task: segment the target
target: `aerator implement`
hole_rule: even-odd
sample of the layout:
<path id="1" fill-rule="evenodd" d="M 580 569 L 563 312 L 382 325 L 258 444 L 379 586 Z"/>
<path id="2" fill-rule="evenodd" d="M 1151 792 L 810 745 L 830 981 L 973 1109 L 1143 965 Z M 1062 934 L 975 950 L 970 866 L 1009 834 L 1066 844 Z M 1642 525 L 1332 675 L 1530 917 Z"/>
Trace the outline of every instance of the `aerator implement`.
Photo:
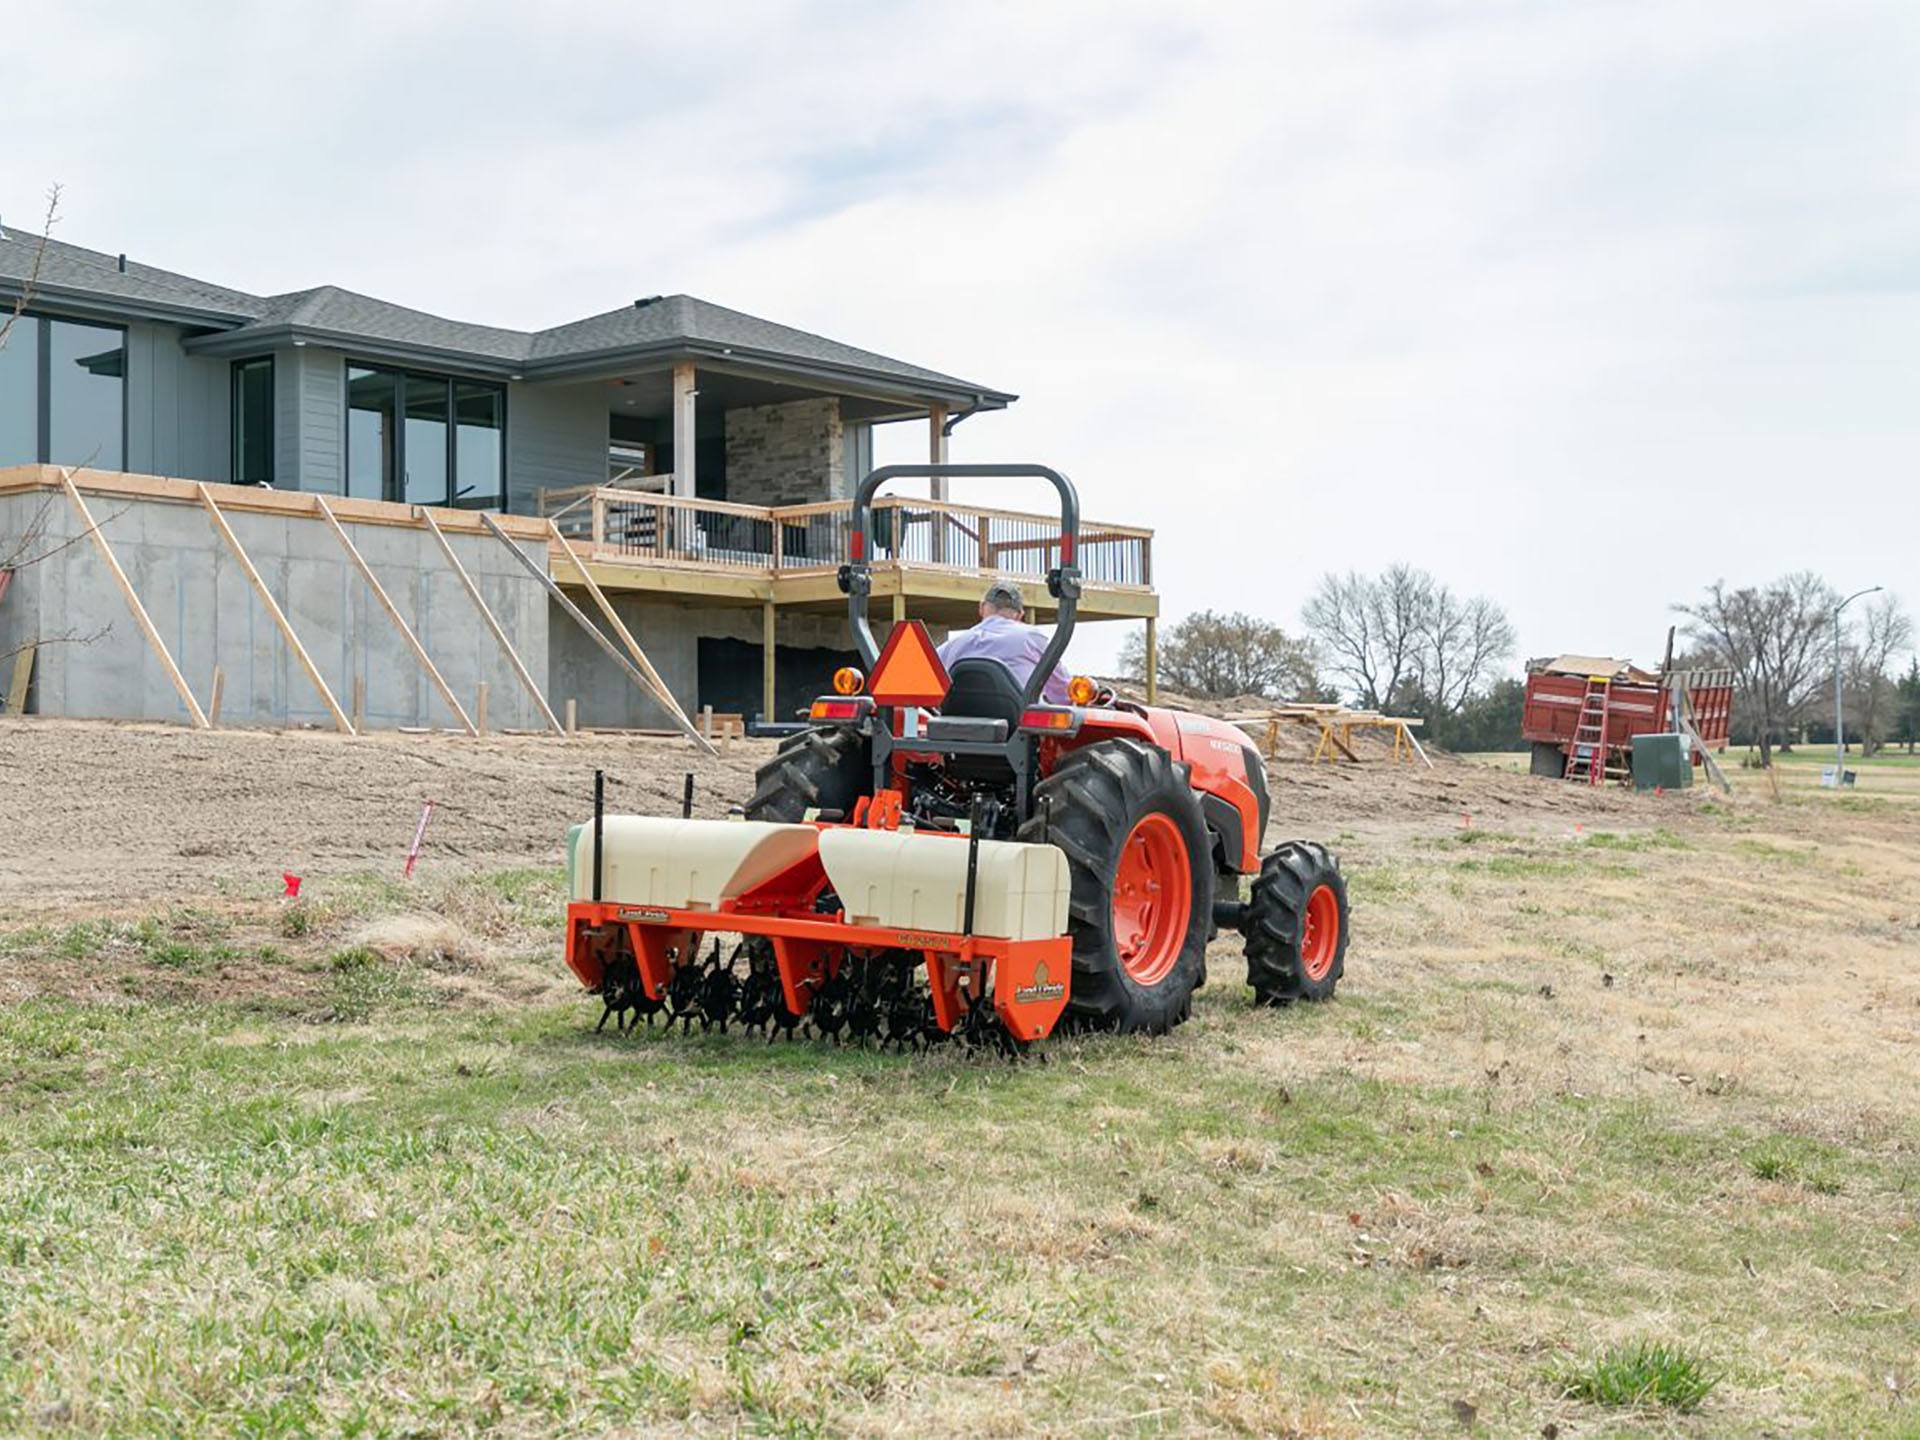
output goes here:
<path id="1" fill-rule="evenodd" d="M 1211 717 L 1124 702 L 1084 677 L 1072 680 L 1069 704 L 1042 703 L 1043 689 L 1072 638 L 1080 589 L 1077 495 L 1066 477 L 1044 466 L 884 466 L 866 477 L 854 499 L 848 561 L 839 576 L 862 669 L 844 668 L 810 709 L 811 723 L 761 768 L 743 820 L 608 815 L 598 780 L 593 819 L 570 835 L 567 963 L 619 1029 L 653 1021 L 791 1035 L 802 1027 L 828 1038 L 919 1048 L 952 1036 L 1013 1051 L 1062 1025 L 1156 1034 L 1184 1021 L 1206 976 L 1206 946 L 1221 927 L 1241 931 L 1255 1003 L 1329 999 L 1343 973 L 1349 914 L 1345 884 L 1330 852 L 1306 841 L 1259 853 L 1270 810 L 1263 763 L 1243 732 Z M 896 624 L 881 648 L 868 625 L 875 492 L 899 477 L 1046 479 L 1059 494 L 1062 524 L 1046 586 L 1058 610 L 1053 637 L 1024 686 L 993 660 L 961 659 L 949 676 L 921 622 Z"/>

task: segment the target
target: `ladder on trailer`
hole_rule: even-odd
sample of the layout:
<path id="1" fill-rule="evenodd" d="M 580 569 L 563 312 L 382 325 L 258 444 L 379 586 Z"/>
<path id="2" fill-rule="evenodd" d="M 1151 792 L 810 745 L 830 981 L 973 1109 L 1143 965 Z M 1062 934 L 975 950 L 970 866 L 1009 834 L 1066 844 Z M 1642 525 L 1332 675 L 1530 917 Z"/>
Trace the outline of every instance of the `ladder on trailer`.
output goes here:
<path id="1" fill-rule="evenodd" d="M 1607 736 L 1610 713 L 1610 677 L 1590 675 L 1568 752 L 1564 780 L 1598 786 L 1607 778 L 1609 748 Z"/>

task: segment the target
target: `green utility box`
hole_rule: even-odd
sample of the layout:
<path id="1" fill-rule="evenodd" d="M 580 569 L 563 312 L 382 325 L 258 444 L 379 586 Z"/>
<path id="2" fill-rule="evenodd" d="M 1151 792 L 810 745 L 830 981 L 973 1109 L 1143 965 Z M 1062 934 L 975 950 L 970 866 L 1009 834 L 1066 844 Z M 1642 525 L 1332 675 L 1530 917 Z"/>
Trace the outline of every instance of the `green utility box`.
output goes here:
<path id="1" fill-rule="evenodd" d="M 1636 790 L 1688 788 L 1694 781 L 1687 737 L 1681 734 L 1643 733 L 1633 736 L 1632 753 L 1632 776 Z"/>

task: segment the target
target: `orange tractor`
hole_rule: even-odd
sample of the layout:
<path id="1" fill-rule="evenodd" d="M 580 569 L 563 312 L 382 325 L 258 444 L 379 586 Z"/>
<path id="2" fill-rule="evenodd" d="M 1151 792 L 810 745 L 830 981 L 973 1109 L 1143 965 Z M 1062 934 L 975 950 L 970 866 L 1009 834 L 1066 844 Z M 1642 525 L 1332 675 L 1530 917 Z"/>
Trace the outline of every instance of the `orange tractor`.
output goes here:
<path id="1" fill-rule="evenodd" d="M 1269 807 L 1264 765 L 1243 732 L 1208 716 L 1124 702 L 1084 677 L 1072 680 L 1068 705 L 1044 703 L 1041 692 L 1072 638 L 1080 587 L 1077 495 L 1066 477 L 1044 466 L 887 466 L 868 474 L 853 502 L 848 561 L 839 574 L 863 671 L 846 667 L 810 709 L 811 723 L 761 768 L 743 819 L 693 820 L 690 797 L 679 818 L 609 815 L 597 782 L 594 817 L 570 835 L 567 964 L 621 1029 L 642 1018 L 790 1035 L 803 1024 L 827 1038 L 922 1046 L 955 1034 L 1011 1051 L 1068 1021 L 1084 1027 L 1158 1033 L 1184 1021 L 1206 976 L 1206 947 L 1221 927 L 1240 930 L 1256 1004 L 1328 999 L 1341 978 L 1348 936 L 1348 894 L 1334 857 L 1315 842 L 1289 842 L 1260 855 Z M 1061 499 L 1058 563 L 1045 578 L 1058 618 L 1044 655 L 1023 685 L 993 660 L 961 659 L 948 675 L 920 621 L 895 625 L 882 649 L 868 624 L 875 492 L 900 476 L 1044 478 Z"/>

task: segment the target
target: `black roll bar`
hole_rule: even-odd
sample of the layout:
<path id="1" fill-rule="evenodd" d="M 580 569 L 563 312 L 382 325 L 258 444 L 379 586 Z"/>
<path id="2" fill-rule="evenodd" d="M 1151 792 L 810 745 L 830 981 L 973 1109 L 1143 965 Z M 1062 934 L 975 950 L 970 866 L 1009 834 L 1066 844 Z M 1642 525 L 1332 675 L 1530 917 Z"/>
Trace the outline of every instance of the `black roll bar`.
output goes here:
<path id="1" fill-rule="evenodd" d="M 1061 499 L 1061 564 L 1047 573 L 1047 589 L 1057 602 L 1054 635 L 1027 682 L 1022 704 L 1033 705 L 1071 641 L 1082 580 L 1077 562 L 1079 515 L 1077 492 L 1068 477 L 1047 466 L 1028 463 L 1005 464 L 895 464 L 872 470 L 861 482 L 853 498 L 848 564 L 841 569 L 840 583 L 849 600 L 849 624 L 863 664 L 870 670 L 880 654 L 867 617 L 871 589 L 872 501 L 882 485 L 899 478 L 964 479 L 997 478 L 1038 478 L 1050 481 Z"/>

